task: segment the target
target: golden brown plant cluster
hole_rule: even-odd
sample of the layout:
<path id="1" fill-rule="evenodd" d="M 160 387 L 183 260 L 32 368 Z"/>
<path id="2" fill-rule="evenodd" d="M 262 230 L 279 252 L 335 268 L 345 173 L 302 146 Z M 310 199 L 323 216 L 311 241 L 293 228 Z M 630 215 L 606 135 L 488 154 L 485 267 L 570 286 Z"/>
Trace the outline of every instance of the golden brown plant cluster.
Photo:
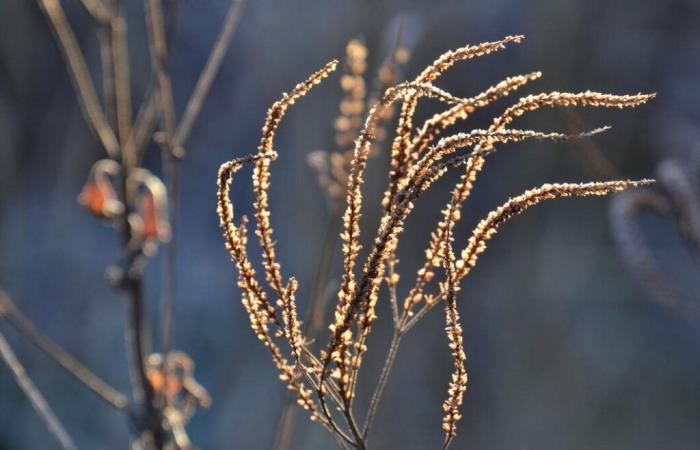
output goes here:
<path id="1" fill-rule="evenodd" d="M 542 201 L 564 197 L 603 195 L 650 183 L 650 180 L 546 184 L 506 201 L 478 224 L 461 252 L 454 253 L 453 231 L 479 172 L 497 144 L 527 140 L 561 141 L 600 133 L 604 128 L 576 135 L 509 128 L 513 121 L 524 114 L 545 107 L 581 106 L 627 108 L 643 104 L 654 95 L 613 95 L 594 92 L 572 93 L 553 92 L 523 97 L 495 118 L 489 128 L 443 136 L 445 129 L 540 76 L 539 72 L 508 78 L 474 97 L 459 98 L 433 85 L 454 64 L 503 49 L 507 44 L 521 42 L 523 36 L 509 36 L 502 40 L 464 47 L 441 55 L 413 80 L 390 86 L 364 114 L 364 125 L 357 131 L 347 174 L 342 177 L 346 199 L 342 233 L 343 270 L 327 346 L 316 355 L 303 335 L 294 300 L 298 285 L 293 276 L 285 281 L 277 261 L 267 193 L 270 185 L 269 164 L 277 158 L 273 141 L 277 127 L 289 107 L 334 70 L 337 64 L 334 60 L 284 96 L 268 110 L 258 153 L 222 164 L 218 177 L 218 209 L 227 247 L 238 270 L 238 283 L 253 330 L 270 352 L 281 378 L 298 397 L 298 403 L 310 412 L 311 417 L 331 431 L 342 447 L 366 449 L 369 429 L 402 336 L 435 305 L 444 301 L 449 345 L 454 357 L 454 370 L 443 407 L 445 412 L 443 423 L 445 449 L 454 437 L 467 382 L 466 359 L 456 298 L 461 280 L 471 271 L 489 241 L 503 223 Z M 424 264 L 417 270 L 415 283 L 401 303 L 397 292 L 399 277 L 396 253 L 405 221 L 421 194 L 452 168 L 463 171 L 426 246 Z M 382 200 L 383 216 L 363 264 L 359 265 L 362 209 L 366 167 L 386 110 L 400 102 L 401 106 L 390 155 L 391 165 L 387 188 Z M 367 347 L 367 339 L 376 320 L 381 285 L 387 285 L 395 332 L 388 356 L 363 425 L 355 418 L 354 403 L 360 370 Z M 247 253 L 247 217 L 236 220 L 229 194 L 233 175 L 247 163 L 253 164 L 254 214 L 267 287 L 262 285 Z M 340 118 L 341 148 L 347 132 L 363 113 L 360 99 L 354 96 L 365 50 L 353 42 L 347 49 L 352 61 L 342 83 L 348 87 L 349 105 Z M 431 97 L 448 107 L 421 124 L 413 125 L 414 115 L 420 98 Z M 339 195 L 338 188 L 325 184 L 331 196 Z"/>

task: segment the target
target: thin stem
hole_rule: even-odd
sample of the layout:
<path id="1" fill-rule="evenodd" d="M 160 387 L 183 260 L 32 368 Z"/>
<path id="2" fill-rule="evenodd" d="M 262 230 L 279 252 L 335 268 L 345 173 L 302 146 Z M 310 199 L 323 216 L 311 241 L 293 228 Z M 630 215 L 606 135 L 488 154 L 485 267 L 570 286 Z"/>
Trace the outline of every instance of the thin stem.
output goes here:
<path id="1" fill-rule="evenodd" d="M 297 402 L 292 398 L 287 401 L 277 427 L 274 450 L 281 450 L 287 449 L 290 445 L 296 417 L 298 412 Z M 340 432 L 332 421 L 327 413 L 325 417 L 319 416 L 319 420 L 338 440 L 340 444 L 342 442 L 341 438 L 351 441 L 349 437 L 335 435 Z M 333 388 L 328 391 L 338 408 L 342 406 L 342 401 Z M 310 374 L 305 372 L 304 375 L 311 386 L 318 391 L 319 387 Z M 304 349 L 304 354 L 311 359 L 311 355 L 308 349 Z"/>
<path id="2" fill-rule="evenodd" d="M 292 433 L 296 416 L 296 409 L 294 401 L 288 401 L 281 416 L 277 429 L 274 447 L 275 450 L 284 450 L 288 448 L 291 443 Z"/>
<path id="3" fill-rule="evenodd" d="M 352 444 L 350 444 L 343 440 L 339 437 L 334 434 L 333 435 L 337 442 L 340 448 L 344 450 L 349 450 L 354 447 Z"/>
<path id="4" fill-rule="evenodd" d="M 168 197 L 168 212 L 171 234 L 171 238 L 169 242 L 165 244 L 164 273 L 162 305 L 161 344 L 161 350 L 165 356 L 172 349 L 174 338 L 175 279 L 177 247 L 176 248 L 177 225 L 177 201 L 179 194 L 179 184 L 178 161 L 176 157 L 170 152 L 168 152 L 166 166 Z"/>
<path id="5" fill-rule="evenodd" d="M 328 222 L 324 236 L 320 259 L 313 283 L 311 299 L 306 311 L 302 334 L 309 338 L 313 338 L 319 330 L 323 322 L 324 303 L 323 299 L 330 272 L 332 260 L 335 254 L 336 244 L 337 228 L 340 224 L 338 215 L 334 213 Z M 285 406 L 277 427 L 275 450 L 286 450 L 291 443 L 292 431 L 295 425 L 298 409 L 295 401 L 290 398 Z"/>
<path id="6" fill-rule="evenodd" d="M 128 139 L 132 124 L 132 114 L 129 65 L 127 44 L 126 40 L 127 34 L 127 25 L 124 16 L 124 7 L 121 0 L 113 0 L 115 14 L 110 23 L 113 59 L 114 81 L 115 88 L 117 128 L 118 132 L 119 140 L 123 145 Z"/>
<path id="7" fill-rule="evenodd" d="M 398 305 L 398 300 L 397 287 L 395 282 L 391 281 L 388 286 L 389 292 L 390 303 L 392 315 L 392 319 L 395 329 L 398 329 L 400 324 L 400 319 Z M 389 265 L 389 277 L 392 278 L 395 272 L 394 268 L 394 264 Z"/>
<path id="8" fill-rule="evenodd" d="M 366 450 L 366 446 L 362 435 L 352 413 L 351 402 L 347 400 L 345 402 L 345 406 L 343 410 L 343 414 L 345 418 L 349 428 L 354 438 L 355 442 L 355 447 L 359 450 Z"/>
<path id="9" fill-rule="evenodd" d="M 103 101 L 106 119 L 109 125 L 112 129 L 116 129 L 116 104 L 114 78 L 112 39 L 112 33 L 108 22 L 98 30 L 98 36 L 100 43 L 100 51 L 101 65 Z"/>
<path id="10" fill-rule="evenodd" d="M 94 393 L 111 406 L 118 410 L 123 411 L 127 405 L 127 397 L 119 392 L 93 373 L 60 347 L 52 340 L 40 332 L 36 328 L 14 305 L 9 297 L 0 292 L 0 316 L 6 319 L 16 330 L 78 380 Z"/>
<path id="11" fill-rule="evenodd" d="M 105 116 L 98 99 L 93 81 L 88 71 L 86 63 L 75 36 L 67 20 L 59 0 L 39 0 L 40 5 L 48 18 L 56 35 L 77 91 L 77 97 L 88 122 L 93 128 L 109 156 L 115 159 L 119 154 L 119 143 Z"/>
<path id="12" fill-rule="evenodd" d="M 172 138 L 173 138 L 176 124 L 171 82 L 167 69 L 168 59 L 168 50 L 163 19 L 162 6 L 160 0 L 146 0 L 146 23 L 148 31 L 151 59 L 157 83 L 160 108 L 161 123 L 165 136 L 164 143 L 169 146 L 171 151 L 174 151 Z"/>
<path id="13" fill-rule="evenodd" d="M 316 389 L 322 411 L 330 427 L 333 434 L 354 447 L 356 447 L 355 442 L 346 433 L 339 429 L 337 425 L 333 419 L 331 414 L 325 401 L 325 396 L 322 392 L 322 387 L 319 385 Z"/>
<path id="14" fill-rule="evenodd" d="M 151 52 L 151 61 L 155 74 L 160 110 L 160 123 L 163 134 L 161 142 L 165 151 L 165 169 L 168 187 L 168 215 L 172 237 L 165 247 L 165 265 L 163 279 L 163 307 L 161 329 L 161 351 L 165 356 L 172 349 L 174 332 L 175 284 L 175 277 L 177 249 L 177 202 L 179 191 L 179 158 L 183 156 L 181 148 L 176 146 L 174 139 L 176 122 L 172 86 L 167 67 L 168 61 L 168 46 L 163 17 L 163 8 L 160 0 L 146 0 L 146 28 L 148 29 L 149 45 Z"/>
<path id="15" fill-rule="evenodd" d="M 146 361 L 147 356 L 150 352 L 149 348 L 148 335 L 146 331 L 143 295 L 143 284 L 140 274 L 129 273 L 125 282 L 130 299 L 129 311 L 127 323 L 127 338 L 130 350 L 132 370 L 135 378 L 132 382 L 134 389 L 135 398 L 144 406 L 143 428 L 151 433 L 155 448 L 159 450 L 163 448 L 165 438 L 161 420 L 161 414 L 156 406 L 154 389 L 147 376 Z"/>
<path id="16" fill-rule="evenodd" d="M 186 106 L 184 113 L 177 127 L 174 137 L 174 142 L 175 146 L 179 147 L 183 146 L 199 113 L 222 63 L 236 29 L 245 0 L 234 0 L 228 11 L 222 27 L 200 76 Z"/>
<path id="17" fill-rule="evenodd" d="M 342 407 L 343 403 L 342 399 L 339 394 L 339 390 L 336 384 L 331 380 L 326 380 L 326 384 L 329 388 L 327 393 L 331 398 L 334 402 L 338 408 Z M 320 362 L 308 349 L 304 347 L 303 350 L 304 355 L 307 356 L 310 361 L 317 366 L 320 366 Z M 305 372 L 305 377 L 311 386 L 318 390 L 320 385 L 314 380 L 308 372 Z"/>
<path id="18" fill-rule="evenodd" d="M 372 396 L 368 412 L 363 429 L 362 437 L 366 440 L 383 393 L 385 387 L 396 357 L 401 341 L 403 335 L 396 329 L 393 336 L 384 366 L 383 367 L 376 387 Z"/>
<path id="19" fill-rule="evenodd" d="M 96 21 L 101 24 L 105 24 L 109 22 L 112 18 L 112 14 L 109 8 L 105 6 L 102 0 L 81 0 L 84 7 L 93 18 Z"/>
<path id="20" fill-rule="evenodd" d="M 139 165 L 140 161 L 149 138 L 151 137 L 156 125 L 158 116 L 157 100 L 157 96 L 153 81 L 151 81 L 142 104 L 139 109 L 133 126 L 126 142 L 123 146 L 123 159 L 124 165 L 128 168 L 133 168 Z"/>
<path id="21" fill-rule="evenodd" d="M 444 298 L 444 294 L 439 294 L 435 299 L 433 303 L 429 304 L 424 304 L 419 311 L 412 316 L 410 316 L 404 312 L 401 322 L 401 334 L 405 334 L 413 328 L 419 320 L 423 318 L 432 308 L 441 302 Z"/>
<path id="22" fill-rule="evenodd" d="M 446 438 L 442 447 L 442 450 L 447 450 L 452 442 L 454 438 L 454 436 L 448 438 Z"/>
<path id="23" fill-rule="evenodd" d="M 312 295 L 307 309 L 305 321 L 304 336 L 314 337 L 321 327 L 323 323 L 324 304 L 323 300 L 325 295 L 332 266 L 332 262 L 337 248 L 337 234 L 340 223 L 340 215 L 334 213 L 328 222 L 324 235 L 321 253 L 314 280 L 312 290 Z"/>
<path id="24" fill-rule="evenodd" d="M 0 333 L 0 356 L 8 367 L 12 372 L 18 384 L 21 389 L 29 399 L 35 410 L 44 422 L 49 430 L 65 450 L 75 450 L 76 447 L 73 441 L 48 404 L 19 361 L 2 333 Z"/>
<path id="25" fill-rule="evenodd" d="M 177 204 L 179 185 L 178 160 L 183 155 L 181 149 L 175 145 L 174 137 L 176 122 L 171 81 L 167 70 L 168 52 L 166 33 L 163 18 L 162 3 L 158 0 L 146 0 L 146 20 L 149 38 L 152 64 L 155 75 L 160 111 L 160 119 L 163 136 L 162 143 L 165 150 L 165 170 L 167 179 L 168 201 L 168 213 L 171 230 L 171 239 L 165 246 L 162 306 L 161 341 L 161 351 L 165 356 L 171 350 L 173 338 L 175 293 L 176 247 L 176 228 Z"/>

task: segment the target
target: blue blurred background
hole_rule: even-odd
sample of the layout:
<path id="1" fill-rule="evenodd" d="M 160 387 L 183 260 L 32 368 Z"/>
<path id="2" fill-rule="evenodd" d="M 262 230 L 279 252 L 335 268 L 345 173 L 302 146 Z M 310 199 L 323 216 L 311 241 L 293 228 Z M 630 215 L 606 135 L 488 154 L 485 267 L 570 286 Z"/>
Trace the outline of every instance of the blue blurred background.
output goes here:
<path id="1" fill-rule="evenodd" d="M 458 96 L 473 95 L 506 76 L 542 69 L 544 77 L 525 88 L 525 92 L 597 90 L 614 93 L 659 92 L 653 103 L 631 111 L 576 111 L 586 129 L 609 123 L 613 130 L 593 140 L 623 177 L 648 177 L 663 157 L 685 158 L 700 142 L 700 3 L 696 0 L 619 0 L 361 1 L 249 0 L 223 66 L 188 144 L 180 198 L 176 347 L 190 354 L 197 363 L 197 378 L 213 395 L 213 407 L 196 416 L 188 429 L 199 448 L 270 449 L 287 395 L 264 349 L 250 331 L 215 214 L 215 175 L 220 162 L 255 150 L 266 108 L 286 90 L 331 59 L 342 57 L 347 40 L 362 36 L 370 51 L 370 74 L 383 59 L 392 40 L 391 25 L 402 16 L 404 37 L 416 43 L 405 74 L 411 78 L 444 50 L 514 34 L 526 34 L 524 43 L 476 61 L 458 64 L 438 84 Z M 470 379 L 454 449 L 697 449 L 700 441 L 700 325 L 653 303 L 618 259 L 607 221 L 608 198 L 559 201 L 540 206 L 504 226 L 463 286 L 459 305 L 463 321 Z M 75 200 L 92 164 L 105 155 L 84 121 L 52 33 L 34 1 L 0 0 L 0 284 L 39 327 L 120 390 L 129 391 L 123 332 L 125 299 L 104 280 L 104 271 L 119 255 L 117 234 L 84 211 Z M 301 310 L 308 297 L 328 216 L 324 198 L 304 157 L 309 151 L 333 148 L 333 123 L 341 93 L 336 74 L 293 107 L 277 136 L 278 160 L 272 166 L 271 206 L 283 273 L 299 278 Z M 375 426 L 375 449 L 436 449 L 441 443 L 441 408 L 451 369 L 442 313 L 435 309 L 405 340 Z M 544 182 L 586 180 L 600 176 L 577 144 L 528 143 L 505 147 L 491 158 L 466 207 L 456 241 L 465 243 L 475 222 L 509 197 Z M 0 324 L 18 355 L 82 449 L 128 448 L 128 425 L 6 325 Z M 176 107 L 181 112 L 229 5 L 225 0 L 181 0 L 172 43 L 172 68 Z M 56 446 L 4 366 L 0 368 L 0 449 L 48 449 Z M 456 178 L 454 173 L 419 201 L 401 242 L 402 292 L 408 289 L 427 238 Z M 679 282 L 698 292 L 697 267 L 671 227 L 659 222 L 647 236 Z M 129 1 L 129 40 L 135 99 L 140 100 L 148 81 L 148 54 L 141 5 Z M 371 161 L 367 187 L 365 239 L 375 230 L 388 162 L 385 154 Z M 92 24 L 77 0 L 63 2 L 92 69 L 99 67 L 99 46 Z M 389 309 L 383 302 L 365 367 L 365 386 L 373 384 L 383 361 L 390 332 Z M 300 416 L 292 449 L 331 449 L 336 443 L 324 429 Z M 572 117 L 560 111 L 542 111 L 524 118 L 517 126 L 548 130 L 564 130 Z M 152 319 L 159 301 L 161 260 L 159 256 L 146 267 L 146 291 Z M 476 115 L 468 127 L 482 127 L 513 100 L 513 96 Z M 251 190 L 242 180 L 232 196 L 241 211 L 250 211 Z M 145 163 L 158 174 L 159 163 L 156 151 Z M 362 411 L 371 391 L 364 389 L 358 401 Z M 435 109 L 433 104 L 418 111 L 422 119 Z"/>

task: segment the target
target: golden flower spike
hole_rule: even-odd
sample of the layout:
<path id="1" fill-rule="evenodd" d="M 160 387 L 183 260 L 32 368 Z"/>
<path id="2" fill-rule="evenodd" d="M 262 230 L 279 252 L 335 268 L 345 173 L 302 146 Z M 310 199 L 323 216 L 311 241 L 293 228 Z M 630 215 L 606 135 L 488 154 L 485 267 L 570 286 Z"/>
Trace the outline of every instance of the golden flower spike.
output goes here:
<path id="1" fill-rule="evenodd" d="M 478 129 L 443 137 L 446 128 L 541 76 L 540 72 L 506 78 L 475 97 L 461 98 L 433 85 L 434 81 L 457 62 L 503 49 L 507 43 L 520 42 L 523 36 L 513 36 L 444 53 L 413 80 L 390 87 L 367 106 L 364 80 L 366 49 L 360 41 L 351 41 L 347 48 L 346 72 L 340 83 L 347 95 L 335 124 L 340 151 L 330 154 L 315 151 L 309 159 L 334 202 L 346 195 L 340 238 L 343 255 L 342 274 L 327 346 L 316 356 L 309 347 L 311 341 L 303 335 L 296 304 L 298 284 L 293 276 L 285 283 L 275 256 L 267 192 L 270 182 L 269 163 L 276 158 L 273 143 L 275 130 L 290 105 L 329 74 L 337 63 L 331 62 L 276 102 L 268 112 L 257 154 L 223 163 L 219 172 L 217 202 L 226 245 L 238 270 L 238 282 L 253 331 L 269 351 L 282 380 L 297 395 L 297 402 L 332 433 L 342 447 L 366 450 L 370 427 L 402 338 L 432 307 L 444 300 L 447 335 L 454 362 L 442 424 L 445 435 L 443 448 L 447 448 L 455 437 L 467 381 L 466 359 L 457 302 L 460 282 L 474 266 L 487 244 L 503 223 L 544 200 L 574 196 L 598 196 L 648 184 L 652 180 L 546 184 L 509 200 L 479 223 L 458 258 L 453 251 L 453 230 L 461 215 L 460 210 L 488 156 L 500 144 L 531 139 L 559 142 L 595 135 L 609 128 L 603 127 L 575 135 L 509 128 L 516 117 L 540 108 L 564 106 L 635 107 L 651 99 L 653 95 L 612 95 L 593 92 L 573 93 L 554 92 L 523 97 L 495 118 L 489 129 Z M 396 255 L 405 223 L 419 197 L 449 170 L 463 167 L 463 172 L 430 238 L 415 283 L 400 307 L 398 297 L 399 267 Z M 391 151 L 391 169 L 388 188 L 381 198 L 383 214 L 365 260 L 358 270 L 365 170 L 388 112 L 400 101 L 401 109 Z M 362 427 L 355 418 L 354 403 L 362 361 L 368 349 L 367 340 L 375 322 L 383 282 L 389 287 L 394 333 L 387 358 L 374 392 Z M 247 163 L 253 164 L 254 214 L 263 255 L 264 276 L 275 298 L 274 303 L 257 279 L 257 274 L 247 254 L 246 218 L 236 227 L 229 192 L 232 176 Z M 420 127 L 413 127 L 413 117 L 419 100 L 426 96 L 447 104 L 446 109 L 425 121 Z M 437 292 L 425 292 L 442 266 L 446 277 L 437 284 Z M 354 147 L 350 153 L 349 140 L 354 139 Z"/>

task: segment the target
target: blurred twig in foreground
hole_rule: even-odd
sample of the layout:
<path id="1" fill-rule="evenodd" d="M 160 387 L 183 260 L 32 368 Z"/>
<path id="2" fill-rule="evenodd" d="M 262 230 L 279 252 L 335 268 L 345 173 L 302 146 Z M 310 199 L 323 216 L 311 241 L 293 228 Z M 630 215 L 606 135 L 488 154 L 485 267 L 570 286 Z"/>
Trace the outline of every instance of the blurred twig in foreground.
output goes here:
<path id="1" fill-rule="evenodd" d="M 194 364 L 185 354 L 173 350 L 175 296 L 176 232 L 178 193 L 178 166 L 185 153 L 185 144 L 220 67 L 238 23 L 244 0 L 233 0 L 206 63 L 188 100 L 183 116 L 178 123 L 170 83 L 168 34 L 164 8 L 160 0 L 143 0 L 151 57 L 151 82 L 134 118 L 131 92 L 132 82 L 129 66 L 128 27 L 123 0 L 82 0 L 83 6 L 94 21 L 101 51 L 101 98 L 75 34 L 67 18 L 60 0 L 37 0 L 53 30 L 75 88 L 77 98 L 87 122 L 97 136 L 107 157 L 94 163 L 79 197 L 80 203 L 95 216 L 118 229 L 123 239 L 120 260 L 107 271 L 111 281 L 125 293 L 128 301 L 125 334 L 130 364 L 133 404 L 44 335 L 4 297 L 0 305 L 2 316 L 33 343 L 112 407 L 125 412 L 135 432 L 134 447 L 144 450 L 171 448 L 192 449 L 185 427 L 196 410 L 210 405 L 209 396 L 193 377 Z M 145 264 L 161 244 L 165 245 L 164 282 L 159 319 L 160 333 L 158 352 L 152 349 L 153 334 L 147 325 L 143 276 Z M 161 144 L 167 185 L 141 164 L 151 139 Z M 44 415 L 52 430 L 58 430 L 54 418 Z"/>

